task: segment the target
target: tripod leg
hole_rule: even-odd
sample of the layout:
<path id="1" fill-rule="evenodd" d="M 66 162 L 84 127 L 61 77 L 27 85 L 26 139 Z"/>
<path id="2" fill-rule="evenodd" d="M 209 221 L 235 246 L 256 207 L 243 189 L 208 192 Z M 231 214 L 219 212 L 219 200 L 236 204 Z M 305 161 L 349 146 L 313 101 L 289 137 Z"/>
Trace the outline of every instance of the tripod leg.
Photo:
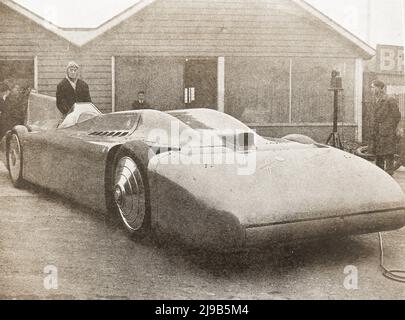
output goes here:
<path id="1" fill-rule="evenodd" d="M 330 145 L 329 144 L 333 137 L 333 133 L 331 134 L 330 134 L 327 140 L 326 145 Z"/>
<path id="2" fill-rule="evenodd" d="M 341 142 L 340 137 L 338 134 L 337 139 L 337 147 L 342 150 L 342 140 Z"/>

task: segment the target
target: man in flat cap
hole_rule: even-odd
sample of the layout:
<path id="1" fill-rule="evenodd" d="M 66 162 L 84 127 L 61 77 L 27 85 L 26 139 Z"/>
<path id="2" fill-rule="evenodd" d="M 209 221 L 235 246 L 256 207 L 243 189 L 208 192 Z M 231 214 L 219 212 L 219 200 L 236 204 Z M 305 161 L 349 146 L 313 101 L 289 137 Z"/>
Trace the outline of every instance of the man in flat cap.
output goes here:
<path id="1" fill-rule="evenodd" d="M 394 155 L 397 151 L 397 128 L 401 118 L 401 114 L 399 110 L 397 101 L 393 98 L 386 95 L 386 87 L 384 82 L 377 80 L 373 81 L 371 86 L 375 101 L 374 114 L 373 151 L 376 156 L 376 164 L 390 175 L 394 175 Z"/>
<path id="2" fill-rule="evenodd" d="M 66 73 L 66 77 L 58 84 L 56 94 L 57 103 L 57 107 L 64 117 L 70 112 L 72 107 L 75 103 L 82 102 L 91 102 L 90 92 L 87 83 L 80 79 L 79 78 L 79 66 L 76 62 L 72 61 L 68 63 Z"/>

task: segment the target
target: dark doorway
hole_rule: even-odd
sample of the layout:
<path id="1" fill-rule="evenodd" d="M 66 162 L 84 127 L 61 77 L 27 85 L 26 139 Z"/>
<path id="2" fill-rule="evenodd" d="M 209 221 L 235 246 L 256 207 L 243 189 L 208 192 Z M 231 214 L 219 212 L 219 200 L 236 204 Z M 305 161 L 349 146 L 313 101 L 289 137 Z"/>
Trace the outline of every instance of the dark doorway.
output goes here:
<path id="1" fill-rule="evenodd" d="M 137 97 L 138 91 L 144 91 L 146 100 L 153 109 L 162 111 L 178 109 L 182 109 L 184 105 L 182 95 L 183 95 L 184 59 L 180 58 L 140 57 L 116 57 L 116 111 L 130 110 L 133 102 Z"/>
<path id="2" fill-rule="evenodd" d="M 12 85 L 17 84 L 23 87 L 29 87 L 27 86 L 33 87 L 34 83 L 34 60 L 0 60 L 0 82 L 6 82 L 10 86 L 14 86 Z"/>
<path id="3" fill-rule="evenodd" d="M 186 108 L 206 108 L 217 109 L 217 59 L 186 59 L 184 75 L 184 100 Z"/>

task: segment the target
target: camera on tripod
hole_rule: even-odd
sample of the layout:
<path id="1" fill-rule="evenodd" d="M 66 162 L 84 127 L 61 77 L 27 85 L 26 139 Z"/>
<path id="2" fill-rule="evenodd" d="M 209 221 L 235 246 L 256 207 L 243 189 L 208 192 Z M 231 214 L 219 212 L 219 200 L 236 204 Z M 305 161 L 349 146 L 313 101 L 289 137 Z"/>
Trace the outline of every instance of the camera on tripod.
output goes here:
<path id="1" fill-rule="evenodd" d="M 335 70 L 333 70 L 331 76 L 331 81 L 329 90 L 331 91 L 335 91 L 335 90 L 339 91 L 343 91 L 343 83 L 342 78 L 339 71 Z"/>
<path id="2" fill-rule="evenodd" d="M 333 70 L 331 74 L 331 79 L 329 91 L 334 91 L 333 102 L 333 132 L 330 134 L 326 144 L 343 150 L 344 147 L 338 132 L 338 124 L 339 96 L 339 92 L 343 91 L 343 83 L 342 78 L 339 71 Z"/>

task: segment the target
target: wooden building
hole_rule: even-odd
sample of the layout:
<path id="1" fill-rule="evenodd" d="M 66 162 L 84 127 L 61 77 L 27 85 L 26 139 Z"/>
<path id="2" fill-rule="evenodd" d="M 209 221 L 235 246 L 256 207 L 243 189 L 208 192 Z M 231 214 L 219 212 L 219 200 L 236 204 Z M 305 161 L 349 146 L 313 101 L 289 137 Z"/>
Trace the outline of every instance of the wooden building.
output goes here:
<path id="1" fill-rule="evenodd" d="M 144 91 L 151 106 L 162 110 L 201 107 L 213 108 L 231 114 L 265 135 L 278 137 L 290 133 L 305 133 L 324 143 L 332 127 L 332 95 L 329 90 L 331 71 L 337 69 L 342 73 L 345 92 L 341 97 L 340 122 L 347 139 L 362 138 L 362 96 L 363 62 L 375 55 L 375 50 L 302 0 L 140 0 L 137 4 L 95 29 L 60 29 L 9 0 L 0 0 L 0 60 L 15 61 L 22 59 L 31 63 L 26 72 L 33 72 L 33 82 L 41 93 L 54 95 L 57 83 L 64 76 L 66 63 L 73 58 L 82 65 L 82 76 L 89 84 L 94 101 L 104 112 L 127 110 L 140 90 Z"/>
<path id="2" fill-rule="evenodd" d="M 93 55 L 80 47 L 79 42 L 72 36 L 72 32 L 76 38 L 88 32 L 81 30 L 64 30 L 54 25 L 12 1 L 0 0 L 0 81 L 6 80 L 11 83 L 17 82 L 31 85 L 41 93 L 54 96 L 56 92 L 56 86 L 66 75 L 66 65 L 71 60 L 78 60 L 82 66 L 82 75 L 91 88 L 91 92 L 94 102 L 105 112 L 111 112 L 112 81 L 111 68 L 111 56 Z"/>

